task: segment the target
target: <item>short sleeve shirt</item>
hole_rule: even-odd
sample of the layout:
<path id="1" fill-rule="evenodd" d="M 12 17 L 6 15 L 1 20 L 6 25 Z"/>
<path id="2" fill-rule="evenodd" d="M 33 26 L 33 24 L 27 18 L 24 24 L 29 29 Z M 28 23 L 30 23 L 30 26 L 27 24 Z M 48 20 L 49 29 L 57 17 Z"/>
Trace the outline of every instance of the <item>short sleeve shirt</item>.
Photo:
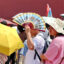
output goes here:
<path id="1" fill-rule="evenodd" d="M 34 44 L 34 49 L 36 49 L 40 56 L 41 53 L 42 55 L 42 51 L 44 47 L 45 41 L 41 36 L 38 35 L 32 39 Z M 40 64 L 40 60 L 39 60 L 37 56 L 35 60 L 34 61 L 34 57 L 35 51 L 33 50 L 29 50 L 29 48 L 26 54 L 25 61 L 25 63 L 23 64 Z"/>
<path id="2" fill-rule="evenodd" d="M 64 57 L 64 37 L 58 37 L 54 39 L 47 50 L 45 54 L 45 57 L 49 60 L 45 61 L 45 64 L 59 64 L 61 61 L 62 57 Z M 64 60 L 63 60 L 61 64 L 64 64 Z"/>

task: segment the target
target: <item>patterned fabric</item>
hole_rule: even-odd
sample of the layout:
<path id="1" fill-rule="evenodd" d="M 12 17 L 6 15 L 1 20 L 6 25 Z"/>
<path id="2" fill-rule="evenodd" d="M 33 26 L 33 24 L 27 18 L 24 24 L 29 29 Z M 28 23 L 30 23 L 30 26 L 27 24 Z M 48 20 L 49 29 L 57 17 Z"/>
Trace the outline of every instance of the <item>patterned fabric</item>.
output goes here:
<path id="1" fill-rule="evenodd" d="M 3 54 L 0 53 L 0 64 L 5 64 L 5 63 L 7 60 L 7 56 Z"/>
<path id="2" fill-rule="evenodd" d="M 25 27 L 25 25 L 30 25 L 30 27 L 34 27 L 34 29 L 36 29 L 40 31 L 45 31 L 46 29 L 45 23 L 43 19 L 39 14 L 35 13 L 28 12 L 26 13 L 20 13 L 14 16 L 13 17 L 13 22 L 14 22 L 20 25 Z"/>

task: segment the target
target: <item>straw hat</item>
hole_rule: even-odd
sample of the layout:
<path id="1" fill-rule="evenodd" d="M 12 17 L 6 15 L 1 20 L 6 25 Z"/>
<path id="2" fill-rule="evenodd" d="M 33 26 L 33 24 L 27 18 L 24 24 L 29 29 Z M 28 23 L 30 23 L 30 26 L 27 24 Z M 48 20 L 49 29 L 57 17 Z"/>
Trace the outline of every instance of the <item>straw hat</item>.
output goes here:
<path id="1" fill-rule="evenodd" d="M 57 18 L 49 18 L 46 20 L 44 21 L 51 26 L 59 33 L 60 33 L 64 34 L 64 21 L 61 20 Z"/>

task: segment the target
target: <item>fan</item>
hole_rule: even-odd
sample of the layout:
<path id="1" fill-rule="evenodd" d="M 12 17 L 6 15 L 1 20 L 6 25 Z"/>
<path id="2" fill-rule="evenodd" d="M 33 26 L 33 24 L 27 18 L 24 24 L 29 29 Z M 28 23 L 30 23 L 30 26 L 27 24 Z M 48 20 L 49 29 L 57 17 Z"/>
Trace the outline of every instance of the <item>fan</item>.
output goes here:
<path id="1" fill-rule="evenodd" d="M 45 23 L 42 17 L 38 14 L 34 13 L 28 13 L 30 12 L 26 13 L 20 13 L 14 16 L 13 17 L 13 21 L 20 25 L 22 25 L 26 23 L 32 23 L 34 25 L 34 29 L 37 29 L 41 31 L 45 31 L 46 27 L 45 28 Z"/>

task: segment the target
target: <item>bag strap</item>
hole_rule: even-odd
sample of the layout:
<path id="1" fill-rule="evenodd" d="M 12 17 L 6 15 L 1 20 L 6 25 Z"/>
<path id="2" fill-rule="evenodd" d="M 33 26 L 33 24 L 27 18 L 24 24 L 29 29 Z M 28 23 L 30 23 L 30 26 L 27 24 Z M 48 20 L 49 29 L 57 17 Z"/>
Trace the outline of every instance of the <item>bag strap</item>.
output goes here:
<path id="1" fill-rule="evenodd" d="M 44 54 L 46 51 L 50 43 L 50 42 L 45 41 L 45 43 L 42 53 Z"/>
<path id="2" fill-rule="evenodd" d="M 35 52 L 34 59 L 35 61 L 36 57 L 37 55 L 38 57 L 41 62 L 41 59 L 36 49 L 34 50 Z M 48 47 L 48 45 L 46 41 L 44 47 L 44 48 L 42 52 L 44 54 L 46 51 Z"/>
<path id="3" fill-rule="evenodd" d="M 36 59 L 36 54 L 37 56 L 41 62 L 41 59 L 36 49 L 33 51 L 35 51 L 34 60 Z"/>

